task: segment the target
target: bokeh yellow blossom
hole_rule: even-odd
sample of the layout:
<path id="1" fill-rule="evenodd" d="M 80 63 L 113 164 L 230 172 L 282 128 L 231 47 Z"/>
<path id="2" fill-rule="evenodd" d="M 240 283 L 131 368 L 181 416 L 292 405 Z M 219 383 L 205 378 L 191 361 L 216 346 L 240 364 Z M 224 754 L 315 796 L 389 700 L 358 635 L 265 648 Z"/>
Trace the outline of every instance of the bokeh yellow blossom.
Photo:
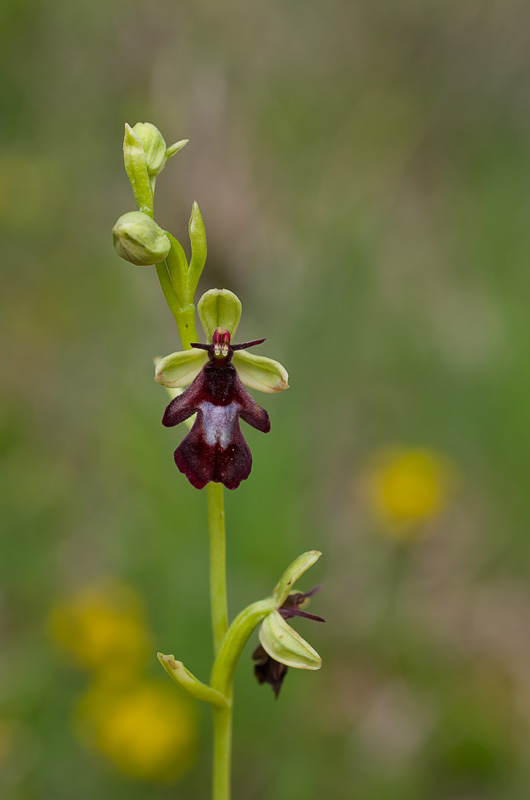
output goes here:
<path id="1" fill-rule="evenodd" d="M 189 770 L 194 763 L 197 746 L 197 725 L 196 710 L 192 702 L 173 685 L 147 679 L 128 685 L 122 685 L 111 682 L 100 682 L 91 687 L 81 699 L 76 716 L 77 731 L 83 740 L 103 755 L 123 773 L 133 778 L 155 781 L 171 781 L 179 778 Z"/>
<path id="2" fill-rule="evenodd" d="M 142 668 L 151 650 L 150 638 L 144 620 L 144 612 L 140 598 L 129 586 L 114 581 L 84 587 L 58 603 L 51 611 L 48 622 L 50 634 L 55 643 L 81 667 L 109 673 L 121 670 L 126 662 L 128 673 Z"/>
<path id="3" fill-rule="evenodd" d="M 448 458 L 429 449 L 415 448 L 388 448 L 375 454 L 366 472 L 365 485 L 370 506 L 375 516 L 383 525 L 386 530 L 398 538 L 412 537 L 421 531 L 422 525 L 440 515 L 447 505 L 454 482 L 456 470 Z"/>

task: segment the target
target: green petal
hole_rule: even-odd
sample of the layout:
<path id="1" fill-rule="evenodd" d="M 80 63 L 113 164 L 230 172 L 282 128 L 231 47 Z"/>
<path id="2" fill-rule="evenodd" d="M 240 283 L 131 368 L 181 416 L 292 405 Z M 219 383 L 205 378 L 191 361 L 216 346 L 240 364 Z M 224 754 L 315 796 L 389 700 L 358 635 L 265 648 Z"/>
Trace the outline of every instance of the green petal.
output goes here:
<path id="1" fill-rule="evenodd" d="M 322 555 L 320 551 L 313 550 L 305 552 L 293 561 L 285 571 L 281 577 L 273 593 L 277 608 L 283 605 L 295 583 Z"/>
<path id="2" fill-rule="evenodd" d="M 322 662 L 318 653 L 293 629 L 287 624 L 278 611 L 274 611 L 264 619 L 259 632 L 259 640 L 266 652 L 275 660 L 289 667 L 311 670 L 316 670 L 320 669 Z"/>
<path id="3" fill-rule="evenodd" d="M 176 661 L 173 655 L 166 655 L 158 653 L 158 659 L 165 670 L 175 682 L 185 689 L 193 696 L 198 699 L 208 702 L 217 707 L 221 708 L 225 708 L 230 705 L 230 701 L 226 697 L 216 690 L 198 680 L 190 671 L 185 668 L 182 662 Z"/>
<path id="4" fill-rule="evenodd" d="M 232 341 L 238 326 L 241 316 L 241 303 L 239 299 L 233 292 L 223 289 L 213 289 L 206 292 L 200 299 L 197 307 L 199 316 L 207 337 L 207 342 L 211 342 L 215 329 L 219 327 L 225 328 L 231 333 Z"/>
<path id="5" fill-rule="evenodd" d="M 199 373 L 201 369 L 207 361 L 207 355 L 204 351 L 196 349 L 191 349 L 173 353 L 160 360 L 156 365 L 155 370 L 155 380 L 160 384 L 169 388 L 178 388 L 189 385 Z"/>
<path id="6" fill-rule="evenodd" d="M 282 391 L 289 388 L 288 381 L 288 374 L 284 367 L 278 362 L 266 357 L 256 355 L 251 353 L 239 351 L 234 354 L 233 362 L 243 383 L 252 388 L 263 392 L 274 393 Z"/>

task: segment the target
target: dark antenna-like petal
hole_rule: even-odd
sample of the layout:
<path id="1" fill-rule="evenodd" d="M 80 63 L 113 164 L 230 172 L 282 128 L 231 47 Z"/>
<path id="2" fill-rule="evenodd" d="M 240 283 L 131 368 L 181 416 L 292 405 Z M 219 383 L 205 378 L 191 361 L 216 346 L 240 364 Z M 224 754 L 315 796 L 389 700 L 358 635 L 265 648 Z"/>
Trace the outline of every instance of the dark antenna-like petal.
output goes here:
<path id="1" fill-rule="evenodd" d="M 261 339 L 255 340 L 235 345 L 231 345 L 231 350 L 236 351 L 250 348 L 251 347 L 256 346 L 266 341 L 266 337 Z"/>

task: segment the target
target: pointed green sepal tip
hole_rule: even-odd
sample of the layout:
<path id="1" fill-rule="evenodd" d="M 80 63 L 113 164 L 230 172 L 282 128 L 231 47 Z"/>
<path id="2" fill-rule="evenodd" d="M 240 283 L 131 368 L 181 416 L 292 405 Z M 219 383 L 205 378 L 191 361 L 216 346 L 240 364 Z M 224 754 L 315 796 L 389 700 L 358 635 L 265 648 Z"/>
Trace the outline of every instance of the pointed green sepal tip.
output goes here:
<path id="1" fill-rule="evenodd" d="M 125 260 L 139 266 L 149 266 L 164 260 L 169 253 L 170 241 L 165 233 L 150 216 L 141 211 L 127 212 L 119 218 L 112 230 L 114 246 L 119 256 Z"/>
<path id="2" fill-rule="evenodd" d="M 130 147 L 132 146 L 139 147 L 143 150 L 142 144 L 139 136 L 135 133 L 134 128 L 127 123 L 125 123 L 124 144 L 124 149 L 126 146 Z"/>
<path id="3" fill-rule="evenodd" d="M 272 359 L 252 353 L 241 351 L 234 354 L 233 362 L 238 372 L 240 379 L 248 386 L 253 389 L 268 393 L 276 393 L 289 388 L 287 371 L 280 363 Z"/>
<path id="4" fill-rule="evenodd" d="M 159 360 L 155 367 L 155 381 L 160 384 L 168 388 L 180 388 L 191 384 L 209 358 L 203 350 L 191 349 L 190 350 L 175 352 Z"/>
<path id="5" fill-rule="evenodd" d="M 241 302 L 237 296 L 231 291 L 224 289 L 211 289 L 201 296 L 197 307 L 199 316 L 209 344 L 211 342 L 215 329 L 219 327 L 227 329 L 233 338 L 240 321 L 242 309 Z"/>
<path id="6" fill-rule="evenodd" d="M 207 702 L 218 708 L 228 708 L 231 701 L 220 692 L 205 684 L 200 681 L 188 670 L 184 666 L 182 662 L 176 661 L 173 655 L 165 655 L 159 652 L 157 655 L 159 661 L 164 669 L 173 680 L 197 699 Z"/>
<path id="7" fill-rule="evenodd" d="M 322 554 L 320 551 L 312 550 L 304 553 L 295 559 L 284 572 L 273 593 L 277 608 L 281 607 L 284 603 L 297 580 L 319 559 Z"/>
<path id="8" fill-rule="evenodd" d="M 321 656 L 282 618 L 278 611 L 273 611 L 264 619 L 259 632 L 259 639 L 262 646 L 271 658 L 289 667 L 310 670 L 319 670 L 322 664 Z"/>
<path id="9" fill-rule="evenodd" d="M 163 170 L 166 160 L 166 143 L 163 136 L 156 126 L 150 123 L 139 123 L 134 124 L 132 130 L 139 140 L 145 155 L 147 170 L 150 177 L 155 177 Z"/>

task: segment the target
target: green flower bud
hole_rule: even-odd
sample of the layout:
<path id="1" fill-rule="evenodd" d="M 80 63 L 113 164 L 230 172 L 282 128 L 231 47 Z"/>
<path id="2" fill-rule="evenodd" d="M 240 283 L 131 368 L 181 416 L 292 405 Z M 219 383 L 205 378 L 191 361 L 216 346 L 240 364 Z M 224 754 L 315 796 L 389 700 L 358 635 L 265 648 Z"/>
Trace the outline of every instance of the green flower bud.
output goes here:
<path id="1" fill-rule="evenodd" d="M 170 242 L 164 231 L 147 214 L 140 211 L 126 213 L 119 218 L 113 229 L 113 236 L 114 246 L 119 256 L 125 260 L 136 265 L 143 266 L 152 265 L 164 260 L 167 256 L 170 248 Z"/>
<path id="2" fill-rule="evenodd" d="M 160 131 L 152 123 L 136 123 L 132 129 L 141 141 L 142 147 L 145 155 L 147 170 L 150 177 L 156 177 L 162 170 L 165 164 L 166 158 L 166 143 Z"/>

